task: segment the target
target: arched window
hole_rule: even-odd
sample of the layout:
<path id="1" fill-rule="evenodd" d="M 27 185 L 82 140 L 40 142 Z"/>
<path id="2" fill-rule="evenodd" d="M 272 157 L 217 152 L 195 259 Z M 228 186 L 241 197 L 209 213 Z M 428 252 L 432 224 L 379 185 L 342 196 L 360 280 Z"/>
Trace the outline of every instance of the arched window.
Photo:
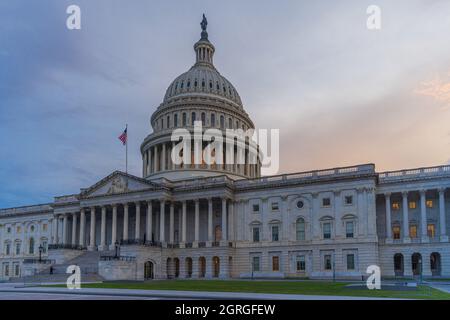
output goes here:
<path id="1" fill-rule="evenodd" d="M 221 129 L 224 129 L 224 116 L 222 116 L 224 115 L 220 116 L 220 125 Z"/>
<path id="2" fill-rule="evenodd" d="M 229 126 L 228 124 L 230 130 L 231 128 L 232 130 L 232 120 L 233 119 L 229 118 Z"/>
<path id="3" fill-rule="evenodd" d="M 21 244 L 18 240 L 15 245 L 16 245 L 15 252 L 16 255 L 20 255 L 21 249 Z"/>
<path id="4" fill-rule="evenodd" d="M 211 115 L 211 127 L 215 127 L 216 122 L 215 118 L 215 114 L 213 112 Z"/>
<path id="5" fill-rule="evenodd" d="M 296 240 L 299 241 L 305 240 L 305 222 L 303 218 L 298 218 L 296 222 Z"/>
<path id="6" fill-rule="evenodd" d="M 187 125 L 187 117 L 186 113 L 183 113 L 182 116 L 182 125 L 185 126 Z"/>
<path id="7" fill-rule="evenodd" d="M 29 243 L 29 254 L 34 254 L 34 249 L 35 243 L 34 238 L 30 238 Z"/>
<path id="8" fill-rule="evenodd" d="M 174 114 L 174 127 L 178 127 L 178 114 Z"/>
<path id="9" fill-rule="evenodd" d="M 206 114 L 205 113 L 201 113 L 201 118 L 202 126 L 205 126 L 206 122 Z"/>
<path id="10" fill-rule="evenodd" d="M 191 117 L 191 125 L 194 125 L 194 123 L 196 120 L 196 113 L 194 112 L 192 112 Z"/>
<path id="11" fill-rule="evenodd" d="M 170 116 L 167 116 L 167 128 L 170 128 Z"/>

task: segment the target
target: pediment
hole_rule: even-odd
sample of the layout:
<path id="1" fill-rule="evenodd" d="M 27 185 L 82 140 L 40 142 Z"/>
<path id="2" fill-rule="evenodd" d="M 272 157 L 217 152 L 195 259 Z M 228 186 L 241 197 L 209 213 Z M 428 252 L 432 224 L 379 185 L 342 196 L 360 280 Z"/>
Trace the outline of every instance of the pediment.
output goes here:
<path id="1" fill-rule="evenodd" d="M 81 196 L 85 198 L 90 197 L 104 196 L 118 194 L 147 190 L 157 189 L 160 187 L 156 184 L 141 178 L 118 171 L 117 171 L 101 180 L 92 186 L 86 189 L 82 189 Z"/>

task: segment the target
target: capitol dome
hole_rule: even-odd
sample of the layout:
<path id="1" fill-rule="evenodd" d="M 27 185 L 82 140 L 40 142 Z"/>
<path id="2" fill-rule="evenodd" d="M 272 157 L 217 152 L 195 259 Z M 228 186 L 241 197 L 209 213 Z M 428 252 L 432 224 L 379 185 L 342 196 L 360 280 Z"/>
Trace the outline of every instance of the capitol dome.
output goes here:
<path id="1" fill-rule="evenodd" d="M 153 132 L 146 137 L 141 145 L 141 151 L 143 159 L 143 178 L 154 179 L 165 178 L 171 180 L 185 179 L 191 177 L 226 175 L 234 179 L 258 177 L 260 173 L 260 164 L 253 161 L 250 165 L 250 158 L 254 159 L 257 152 L 255 147 L 246 142 L 245 163 L 225 164 L 215 163 L 208 166 L 204 163 L 175 165 L 171 158 L 171 152 L 174 147 L 174 142 L 170 140 L 173 130 L 180 128 L 186 129 L 193 133 L 195 121 L 201 121 L 203 131 L 207 129 L 219 129 L 225 138 L 226 129 L 239 129 L 245 131 L 255 128 L 253 122 L 245 111 L 240 97 L 236 89 L 214 66 L 213 59 L 216 47 L 208 40 L 207 21 L 203 16 L 201 37 L 199 41 L 195 43 L 194 48 L 196 60 L 193 66 L 186 72 L 177 77 L 168 87 L 163 100 L 151 117 L 150 122 Z M 227 155 L 236 160 L 238 155 L 242 158 L 242 150 L 229 150 Z"/>

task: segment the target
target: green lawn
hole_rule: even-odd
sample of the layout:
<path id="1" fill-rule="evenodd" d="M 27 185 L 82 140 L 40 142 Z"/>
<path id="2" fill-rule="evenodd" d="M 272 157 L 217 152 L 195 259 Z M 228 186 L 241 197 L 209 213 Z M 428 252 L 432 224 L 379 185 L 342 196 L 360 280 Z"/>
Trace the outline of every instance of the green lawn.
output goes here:
<path id="1" fill-rule="evenodd" d="M 418 299 L 450 299 L 450 294 L 425 286 L 421 286 L 415 291 L 370 290 L 366 289 L 355 289 L 345 288 L 347 283 L 340 282 L 318 281 L 249 281 L 233 280 L 229 281 L 211 280 L 156 280 L 145 282 L 108 282 L 82 285 L 83 288 L 100 288 L 123 289 L 165 290 L 193 291 L 238 292 L 263 293 L 299 294 L 312 295 L 360 296 L 369 297 L 403 298 Z"/>

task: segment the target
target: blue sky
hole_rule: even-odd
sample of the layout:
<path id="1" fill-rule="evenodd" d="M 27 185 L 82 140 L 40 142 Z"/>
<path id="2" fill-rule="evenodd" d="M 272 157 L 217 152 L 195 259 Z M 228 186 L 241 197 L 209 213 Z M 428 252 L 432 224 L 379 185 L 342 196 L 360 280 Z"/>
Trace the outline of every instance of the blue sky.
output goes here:
<path id="1" fill-rule="evenodd" d="M 127 122 L 129 126 L 129 160 L 131 173 L 141 176 L 140 142 L 151 132 L 149 120 L 172 80 L 191 66 L 194 60 L 193 44 L 199 39 L 201 14 L 205 12 L 208 18 L 210 39 L 216 47 L 215 63 L 220 72 L 230 80 L 241 94 L 246 110 L 259 128 L 281 128 L 281 172 L 292 172 L 370 162 L 375 163 L 379 171 L 450 163 L 450 43 L 448 39 L 450 28 L 450 2 L 445 0 L 377 1 L 218 1 L 155 1 L 145 0 L 123 1 L 7 0 L 0 2 L 0 207 L 7 207 L 49 202 L 57 195 L 76 193 L 117 169 L 124 170 L 124 149 L 117 138 Z M 382 11 L 382 29 L 370 32 L 366 27 L 366 7 L 371 4 L 378 4 Z M 66 8 L 72 4 L 80 5 L 82 13 L 82 30 L 66 30 Z"/>

